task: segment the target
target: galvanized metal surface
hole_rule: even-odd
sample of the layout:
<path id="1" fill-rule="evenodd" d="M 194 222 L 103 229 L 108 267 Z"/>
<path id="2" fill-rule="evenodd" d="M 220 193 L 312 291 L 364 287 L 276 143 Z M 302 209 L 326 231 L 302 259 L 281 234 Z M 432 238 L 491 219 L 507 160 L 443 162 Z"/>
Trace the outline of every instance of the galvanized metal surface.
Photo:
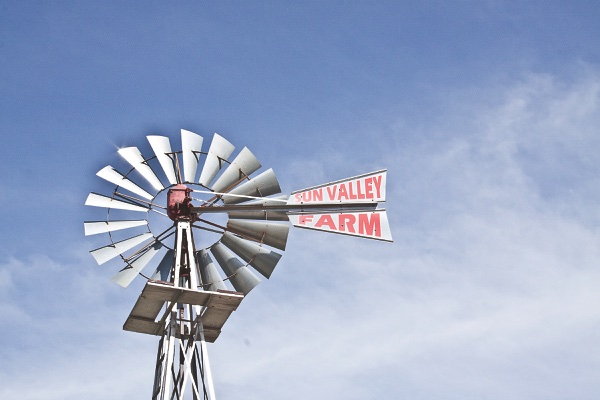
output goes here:
<path id="1" fill-rule="evenodd" d="M 154 172 L 146 162 L 146 161 L 137 147 L 128 147 L 119 149 L 118 152 L 133 168 L 153 186 L 157 190 L 161 190 L 165 188 Z"/>
<path id="2" fill-rule="evenodd" d="M 237 220 L 229 219 L 227 225 L 227 229 L 231 232 L 253 240 L 258 242 L 263 243 L 281 250 L 285 250 L 289 231 L 289 224 L 285 224 L 274 222 L 251 221 L 245 220 Z"/>
<path id="3" fill-rule="evenodd" d="M 90 252 L 97 262 L 100 265 L 108 261 L 113 258 L 118 256 L 126 251 L 131 249 L 136 246 L 154 237 L 151 233 L 144 233 L 125 240 L 120 241 L 91 251 Z"/>
<path id="4" fill-rule="evenodd" d="M 160 336 L 164 327 L 163 319 L 169 310 L 163 311 L 166 303 L 177 304 L 186 304 L 206 307 L 201 316 L 204 329 L 205 340 L 212 343 L 217 339 L 223 326 L 233 311 L 235 311 L 243 299 L 243 294 L 228 292 L 199 291 L 194 289 L 175 287 L 171 283 L 152 281 L 148 281 L 124 324 L 123 330 Z"/>
<path id="5" fill-rule="evenodd" d="M 173 185 L 179 183 L 176 174 L 174 166 L 174 156 L 171 149 L 170 142 L 168 137 L 151 135 L 152 136 L 147 136 L 147 138 L 170 184 Z"/>
<path id="6" fill-rule="evenodd" d="M 234 150 L 235 148 L 232 144 L 221 136 L 215 133 L 212 140 L 200 177 L 198 181 L 201 185 L 208 187 L 219 171 L 222 168 L 223 160 L 227 160 Z"/>
<path id="7" fill-rule="evenodd" d="M 84 231 L 86 236 L 116 231 L 141 226 L 147 225 L 147 220 L 119 220 L 117 221 L 89 221 L 84 223 Z"/>
<path id="8" fill-rule="evenodd" d="M 369 210 L 377 208 L 378 204 L 374 202 L 358 203 L 341 203 L 324 203 L 306 204 L 302 203 L 294 204 L 264 204 L 260 203 L 248 204 L 239 204 L 211 206 L 192 207 L 191 211 L 199 214 L 210 213 L 222 213 L 224 212 L 239 213 L 239 215 L 246 215 L 245 213 L 256 211 L 262 211 L 275 212 L 279 211 L 284 212 L 335 211 L 348 211 Z M 257 198 L 253 196 L 251 198 Z"/>
<path id="9" fill-rule="evenodd" d="M 203 137 L 192 132 L 182 129 L 181 132 L 182 154 L 184 177 L 185 182 L 194 182 L 195 178 L 203 141 Z"/>
<path id="10" fill-rule="evenodd" d="M 218 263 L 224 271 L 229 280 L 236 290 L 246 295 L 262 281 L 243 263 L 225 246 L 219 242 L 211 246 L 211 251 Z"/>
<path id="11" fill-rule="evenodd" d="M 269 278 L 282 255 L 244 239 L 238 237 L 228 232 L 226 232 L 220 241 L 238 256 L 253 267 L 265 277 Z"/>
<path id="12" fill-rule="evenodd" d="M 199 265 L 200 273 L 203 284 L 203 289 L 211 291 L 226 290 L 227 288 L 220 275 L 214 263 L 207 250 L 204 249 L 197 253 L 197 258 Z"/>
<path id="13" fill-rule="evenodd" d="M 153 198 L 152 195 L 130 180 L 111 166 L 106 166 L 97 173 L 96 175 L 101 178 L 120 187 L 149 200 Z"/>
<path id="14" fill-rule="evenodd" d="M 225 204 L 236 204 L 247 200 L 246 198 L 238 196 L 251 196 L 264 197 L 280 193 L 281 189 L 274 172 L 272 169 L 268 169 L 257 176 L 231 190 L 226 194 L 222 196 L 222 199 Z M 231 196 L 233 195 L 239 195 L 237 196 Z"/>
<path id="15" fill-rule="evenodd" d="M 261 164 L 251 151 L 246 146 L 242 150 L 225 170 L 213 185 L 211 189 L 216 192 L 221 192 L 225 190 L 229 190 L 239 182 L 245 179 L 260 168 Z"/>
<path id="16" fill-rule="evenodd" d="M 112 277 L 111 281 L 116 283 L 123 287 L 127 287 L 142 271 L 160 250 L 164 246 L 157 242 L 152 246 L 148 247 L 144 253 L 133 261 L 128 264 L 127 266 Z"/>
<path id="17" fill-rule="evenodd" d="M 253 210 L 237 210 L 236 207 L 228 206 L 226 207 L 233 207 L 233 210 L 227 211 L 230 219 L 249 219 L 258 220 L 281 221 L 288 221 L 287 213 L 285 211 L 265 209 L 265 207 L 285 205 L 288 197 L 287 195 L 278 195 L 267 198 L 263 198 L 246 202 L 242 205 L 237 206 L 244 206 L 257 207 Z"/>
<path id="18" fill-rule="evenodd" d="M 88 196 L 86 200 L 85 205 L 96 207 L 100 207 L 110 209 L 116 209 L 133 211 L 146 212 L 148 211 L 148 208 L 146 207 L 126 202 L 92 192 Z"/>

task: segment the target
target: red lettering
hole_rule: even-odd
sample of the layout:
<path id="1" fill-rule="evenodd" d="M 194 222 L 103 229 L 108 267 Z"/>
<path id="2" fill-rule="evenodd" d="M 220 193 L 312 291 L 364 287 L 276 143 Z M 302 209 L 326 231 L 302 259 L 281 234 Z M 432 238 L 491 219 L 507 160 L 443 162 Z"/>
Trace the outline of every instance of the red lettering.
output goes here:
<path id="1" fill-rule="evenodd" d="M 331 185 L 333 186 L 326 187 L 329 200 L 335 200 L 337 188 L 337 185 Z"/>
<path id="2" fill-rule="evenodd" d="M 358 217 L 358 226 L 360 234 L 365 234 L 371 236 L 381 237 L 380 214 L 378 213 L 361 213 Z"/>
<path id="3" fill-rule="evenodd" d="M 366 189 L 365 193 L 366 199 L 373 199 L 372 184 L 372 177 L 369 177 L 365 179 L 365 189 Z"/>
<path id="4" fill-rule="evenodd" d="M 312 222 L 314 216 L 312 215 L 301 215 L 299 218 L 299 224 L 304 225 L 305 225 L 308 223 Z"/>
<path id="5" fill-rule="evenodd" d="M 307 203 L 312 201 L 312 195 L 311 191 L 307 191 L 305 192 L 304 193 L 304 201 Z"/>
<path id="6" fill-rule="evenodd" d="M 357 182 L 356 180 L 357 190 L 357 198 L 360 199 L 365 199 L 365 195 L 363 194 L 361 190 L 362 184 L 360 184 L 364 181 L 359 180 Z"/>
<path id="7" fill-rule="evenodd" d="M 339 214 L 339 230 L 342 231 L 346 231 L 351 233 L 355 233 L 354 223 L 355 224 L 356 223 L 356 219 L 355 215 L 351 214 Z"/>
<path id="8" fill-rule="evenodd" d="M 322 188 L 317 188 L 319 189 L 314 189 L 312 193 L 313 199 L 313 201 L 317 202 L 318 201 L 323 201 L 323 192 Z"/>
<path id="9" fill-rule="evenodd" d="M 348 195 L 346 187 L 343 183 L 342 185 L 341 183 L 339 191 L 338 200 L 342 201 L 342 197 L 348 198 Z"/>
<path id="10" fill-rule="evenodd" d="M 332 217 L 330 214 L 322 214 L 314 226 L 316 228 L 320 228 L 324 226 L 322 225 L 326 225 L 332 230 L 337 230 L 337 227 L 336 227 Z"/>
<path id="11" fill-rule="evenodd" d="M 302 195 L 301 193 L 297 193 L 293 196 L 295 197 L 295 202 L 297 203 L 301 203 L 302 201 Z"/>
<path id="12" fill-rule="evenodd" d="M 349 189 L 349 199 L 357 199 L 357 197 L 355 193 L 354 193 L 352 189 L 353 189 L 353 183 L 355 182 L 350 182 L 348 183 Z"/>
<path id="13" fill-rule="evenodd" d="M 381 196 L 381 187 L 382 175 L 378 175 L 380 176 L 374 176 L 373 179 L 377 192 L 377 198 L 380 198 Z"/>

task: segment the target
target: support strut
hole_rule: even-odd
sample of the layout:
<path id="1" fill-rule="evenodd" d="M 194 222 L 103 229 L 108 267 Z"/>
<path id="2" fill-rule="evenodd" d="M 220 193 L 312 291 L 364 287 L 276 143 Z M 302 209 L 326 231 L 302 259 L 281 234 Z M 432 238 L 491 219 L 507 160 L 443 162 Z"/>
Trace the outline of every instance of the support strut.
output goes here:
<path id="1" fill-rule="evenodd" d="M 152 400 L 182 400 L 186 394 L 191 394 L 193 400 L 216 400 L 207 352 L 201 315 L 203 307 L 196 305 L 180 303 L 176 301 L 175 304 L 168 302 L 165 309 L 172 310 L 164 322 L 163 332 L 158 347 Z M 177 220 L 176 241 L 173 264 L 171 271 L 171 282 L 176 287 L 197 290 L 200 285 L 198 270 L 195 257 L 195 253 L 191 221 Z"/>

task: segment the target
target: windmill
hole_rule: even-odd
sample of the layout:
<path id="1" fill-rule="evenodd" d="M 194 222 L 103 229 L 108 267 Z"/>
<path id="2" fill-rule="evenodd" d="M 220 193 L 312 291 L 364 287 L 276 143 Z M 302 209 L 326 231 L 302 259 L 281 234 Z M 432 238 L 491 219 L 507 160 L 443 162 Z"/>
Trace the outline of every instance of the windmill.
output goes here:
<path id="1" fill-rule="evenodd" d="M 107 234 L 111 243 L 90 252 L 99 265 L 120 258 L 125 264 L 110 280 L 125 288 L 139 275 L 147 280 L 124 325 L 123 330 L 159 336 L 152 399 L 182 399 L 190 392 L 193 399 L 215 400 L 215 395 L 206 344 L 217 340 L 226 321 L 248 293 L 261 281 L 260 277 L 269 278 L 285 250 L 290 224 L 297 227 L 388 241 L 392 240 L 385 210 L 376 207 L 385 200 L 386 171 L 382 170 L 293 192 L 290 196 L 280 195 L 281 189 L 272 168 L 259 173 L 262 165 L 246 146 L 229 162 L 235 148 L 228 140 L 215 133 L 207 151 L 203 151 L 203 136 L 181 129 L 181 151 L 173 151 L 168 136 L 146 136 L 155 156 L 145 158 L 137 147 L 120 148 L 117 153 L 132 167 L 124 174 L 109 165 L 98 171 L 97 176 L 116 186 L 110 195 L 90 192 L 85 205 L 106 209 L 105 219 L 84 222 L 85 235 Z M 145 268 L 154 260 L 155 270 L 148 274 Z"/>

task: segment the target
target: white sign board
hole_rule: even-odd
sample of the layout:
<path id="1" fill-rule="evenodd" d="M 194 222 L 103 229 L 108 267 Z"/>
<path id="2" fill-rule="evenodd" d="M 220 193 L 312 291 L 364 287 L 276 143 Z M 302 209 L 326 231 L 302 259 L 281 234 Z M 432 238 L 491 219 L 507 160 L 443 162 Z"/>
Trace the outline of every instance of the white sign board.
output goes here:
<path id="1" fill-rule="evenodd" d="M 372 211 L 332 212 L 309 214 L 311 213 L 288 214 L 289 219 L 295 227 L 318 230 L 347 235 L 362 237 L 392 242 L 392 238 L 388 220 L 385 210 L 374 210 Z"/>
<path id="2" fill-rule="evenodd" d="M 386 174 L 386 170 L 382 170 L 366 174 L 333 182 L 318 186 L 293 192 L 288 200 L 288 204 L 325 204 L 346 203 L 385 202 Z"/>

